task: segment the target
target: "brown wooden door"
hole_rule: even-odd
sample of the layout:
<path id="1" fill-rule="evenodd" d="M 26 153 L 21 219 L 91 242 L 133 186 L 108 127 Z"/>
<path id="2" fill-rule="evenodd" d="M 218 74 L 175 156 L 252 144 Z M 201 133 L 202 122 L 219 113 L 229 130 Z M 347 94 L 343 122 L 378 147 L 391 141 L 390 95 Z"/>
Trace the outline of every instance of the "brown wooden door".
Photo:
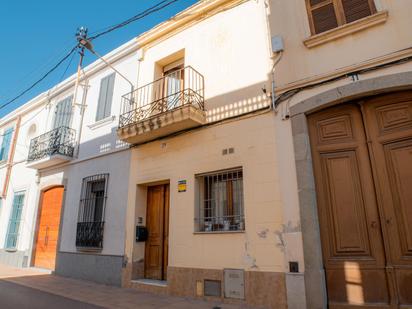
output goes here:
<path id="1" fill-rule="evenodd" d="M 380 203 L 383 232 L 386 241 L 388 268 L 392 276 L 394 287 L 393 292 L 394 303 L 412 307 L 412 91 L 382 96 L 368 100 L 362 105 L 367 131 L 372 161 L 375 172 L 376 186 Z"/>
<path id="2" fill-rule="evenodd" d="M 35 251 L 34 266 L 54 270 L 55 265 L 58 237 L 59 232 L 60 218 L 64 187 L 56 187 L 43 192 L 42 199 L 37 237 Z"/>
<path id="3" fill-rule="evenodd" d="M 169 203 L 169 185 L 160 185 L 148 187 L 147 198 L 147 213 L 146 218 L 148 233 L 148 238 L 145 245 L 145 278 L 160 280 L 166 280 L 167 278 L 168 241 L 168 225 Z"/>
<path id="4" fill-rule="evenodd" d="M 380 228 L 380 223 L 368 151 L 361 113 L 358 107 L 354 105 L 347 105 L 339 107 L 331 108 L 308 117 L 318 200 L 318 208 L 324 263 L 326 272 L 327 288 L 330 308 L 337 308 L 341 305 L 382 304 L 389 304 L 388 280 L 385 270 L 385 258 Z"/>
<path id="5" fill-rule="evenodd" d="M 317 193 L 320 228 L 329 302 L 330 308 L 338 308 L 371 306 L 396 308 L 402 305 L 411 306 L 412 302 L 412 91 L 369 99 L 357 104 L 348 104 L 328 109 L 309 116 L 308 120 Z"/>

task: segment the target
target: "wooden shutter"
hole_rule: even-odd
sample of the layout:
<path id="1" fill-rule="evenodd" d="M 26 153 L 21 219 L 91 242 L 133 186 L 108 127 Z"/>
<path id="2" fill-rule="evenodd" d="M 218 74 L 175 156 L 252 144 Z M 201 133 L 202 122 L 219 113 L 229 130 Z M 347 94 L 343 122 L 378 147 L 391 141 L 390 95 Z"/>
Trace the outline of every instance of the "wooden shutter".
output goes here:
<path id="1" fill-rule="evenodd" d="M 99 97 L 96 116 L 96 121 L 103 119 L 110 116 L 111 112 L 111 108 L 113 95 L 115 75 L 114 73 L 108 76 L 107 76 L 101 80 Z"/>
<path id="2" fill-rule="evenodd" d="M 374 11 L 373 1 L 367 0 L 341 0 L 345 18 L 345 23 L 349 23 L 368 16 L 375 12 Z"/>
<path id="3" fill-rule="evenodd" d="M 54 129 L 61 127 L 70 127 L 71 125 L 72 113 L 72 104 L 73 96 L 71 96 L 57 103 L 55 111 L 54 121 L 53 128 Z"/>
<path id="4" fill-rule="evenodd" d="M 352 22 L 370 15 L 376 12 L 374 4 L 374 0 L 306 0 L 307 9 L 308 9 L 310 25 L 312 34 L 318 34 L 348 23 Z"/>
<path id="5" fill-rule="evenodd" d="M 8 128 L 5 132 L 3 136 L 3 140 L 1 145 L 0 154 L 0 160 L 3 161 L 7 160 L 12 136 L 14 128 Z"/>

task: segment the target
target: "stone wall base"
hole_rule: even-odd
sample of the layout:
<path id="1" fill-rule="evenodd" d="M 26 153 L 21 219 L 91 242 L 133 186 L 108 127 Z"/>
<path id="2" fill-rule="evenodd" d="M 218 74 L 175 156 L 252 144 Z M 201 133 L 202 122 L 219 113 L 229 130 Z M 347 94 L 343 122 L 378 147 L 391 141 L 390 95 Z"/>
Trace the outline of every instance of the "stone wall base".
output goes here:
<path id="1" fill-rule="evenodd" d="M 179 267 L 168 267 L 167 280 L 167 285 L 163 288 L 154 287 L 140 282 L 132 281 L 124 286 L 130 287 L 140 291 L 148 291 L 161 294 L 166 294 L 176 296 L 198 298 L 213 301 L 217 300 L 226 303 L 245 305 L 264 308 L 287 308 L 286 283 L 285 274 L 276 272 L 252 271 L 245 271 L 244 276 L 244 292 L 245 297 L 243 300 L 228 298 L 224 297 L 224 269 L 206 269 Z M 203 288 L 204 280 L 215 280 L 221 282 L 221 296 L 217 297 L 207 296 L 203 295 Z M 131 264 L 128 270 L 131 271 Z"/>
<path id="2" fill-rule="evenodd" d="M 105 255 L 89 253 L 58 252 L 57 254 L 55 274 L 62 276 L 91 281 L 99 283 L 117 286 L 121 286 L 121 279 L 123 260 L 122 256 Z"/>
<path id="3" fill-rule="evenodd" d="M 9 251 L 4 249 L 0 249 L 0 263 L 7 265 L 9 265 L 15 267 L 27 267 L 28 262 L 28 258 L 27 254 L 23 251 Z"/>

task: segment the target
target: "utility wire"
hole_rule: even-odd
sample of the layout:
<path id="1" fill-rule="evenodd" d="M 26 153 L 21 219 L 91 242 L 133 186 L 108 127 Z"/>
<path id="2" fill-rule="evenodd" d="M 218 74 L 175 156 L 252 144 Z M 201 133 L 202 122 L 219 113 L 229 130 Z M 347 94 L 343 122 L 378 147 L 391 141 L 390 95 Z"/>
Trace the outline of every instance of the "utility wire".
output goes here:
<path id="1" fill-rule="evenodd" d="M 24 122 L 25 123 L 20 124 L 20 128 L 24 127 L 26 124 L 30 122 L 39 115 L 42 111 L 48 107 L 48 104 L 44 104 L 42 108 L 35 114 Z M 63 80 L 64 76 L 69 68 L 71 64 L 74 57 L 75 53 L 71 52 L 71 56 L 67 66 L 58 83 L 59 83 Z M 0 134 L 0 137 L 4 137 L 6 135 L 4 134 Z M 12 132 L 13 134 L 14 130 L 14 128 Z"/>
<path id="2" fill-rule="evenodd" d="M 155 5 L 126 20 L 118 24 L 111 26 L 107 29 L 88 38 L 91 41 L 99 37 L 109 33 L 113 31 L 123 27 L 133 22 L 143 18 L 149 15 L 161 10 L 166 7 L 167 7 L 180 0 L 163 0 Z"/>
<path id="3" fill-rule="evenodd" d="M 71 56 L 67 66 L 62 75 L 58 83 L 57 84 L 61 83 L 70 66 L 73 60 L 75 53 L 71 53 Z"/>
<path id="4" fill-rule="evenodd" d="M 35 67 L 26 74 L 19 78 L 18 82 L 14 83 L 14 86 L 4 89 L 0 91 L 0 99 L 5 101 L 11 98 L 16 92 L 20 90 L 23 85 L 29 84 L 45 71 L 56 61 L 61 57 L 67 53 L 69 49 L 73 46 L 73 39 L 71 39 L 70 44 L 64 43 L 64 48 L 60 48 L 57 50 L 55 50 L 53 54 L 49 54 L 39 66 Z"/>
<path id="5" fill-rule="evenodd" d="M 163 9 L 171 5 L 176 2 L 181 0 L 163 0 L 151 7 L 128 19 L 118 24 L 109 27 L 105 30 L 94 35 L 88 38 L 90 41 L 123 27 L 131 23 Z M 5 103 L 0 106 L 0 110 L 12 103 L 21 97 L 25 94 L 32 89 L 42 81 L 50 74 L 54 71 L 67 59 L 73 54 L 76 49 L 77 49 L 78 45 L 77 45 L 71 49 L 69 53 L 65 56 L 54 66 L 39 79 L 19 94 Z M 64 75 L 66 73 L 67 69 L 63 74 Z"/>
<path id="6" fill-rule="evenodd" d="M 88 38 L 90 41 L 123 27 L 133 22 L 141 19 L 149 15 L 159 11 L 181 0 L 163 0 L 151 7 L 128 19 L 118 24 L 109 27 L 105 30 L 94 35 Z M 73 54 L 78 47 L 78 44 L 72 48 L 68 54 L 67 54 L 56 64 L 39 79 L 30 86 L 13 98 L 4 103 L 0 105 L 0 110 L 4 108 L 12 103 L 21 97 L 36 86 L 55 70 L 67 59 Z M 68 68 L 68 66 L 63 74 L 64 76 Z M 71 59 L 70 61 L 69 66 L 71 62 Z"/>
<path id="7" fill-rule="evenodd" d="M 68 54 L 67 54 L 57 63 L 39 79 L 30 86 L 23 91 L 12 99 L 1 105 L 0 106 L 0 110 L 12 103 L 21 97 L 25 94 L 32 89 L 42 81 L 49 75 L 54 71 L 67 59 L 75 52 L 78 46 L 79 45 L 77 45 L 72 48 Z"/>

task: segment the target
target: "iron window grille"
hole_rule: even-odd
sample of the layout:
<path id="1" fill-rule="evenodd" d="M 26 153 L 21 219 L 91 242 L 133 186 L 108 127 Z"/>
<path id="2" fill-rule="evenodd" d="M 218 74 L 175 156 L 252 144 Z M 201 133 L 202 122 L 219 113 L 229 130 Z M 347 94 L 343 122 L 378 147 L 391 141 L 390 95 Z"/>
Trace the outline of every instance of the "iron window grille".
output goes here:
<path id="1" fill-rule="evenodd" d="M 196 176 L 198 191 L 197 215 L 195 219 L 196 228 L 198 232 L 233 231 L 241 231 L 245 230 L 244 211 L 243 182 L 243 172 L 241 167 L 235 169 L 227 170 L 211 173 L 199 175 Z"/>
<path id="2" fill-rule="evenodd" d="M 82 186 L 80 204 L 78 216 L 76 239 L 76 246 L 82 248 L 95 248 L 99 249 L 103 248 L 104 221 L 105 215 L 105 209 L 107 197 L 107 191 L 109 174 L 101 174 L 92 176 L 83 179 Z"/>

